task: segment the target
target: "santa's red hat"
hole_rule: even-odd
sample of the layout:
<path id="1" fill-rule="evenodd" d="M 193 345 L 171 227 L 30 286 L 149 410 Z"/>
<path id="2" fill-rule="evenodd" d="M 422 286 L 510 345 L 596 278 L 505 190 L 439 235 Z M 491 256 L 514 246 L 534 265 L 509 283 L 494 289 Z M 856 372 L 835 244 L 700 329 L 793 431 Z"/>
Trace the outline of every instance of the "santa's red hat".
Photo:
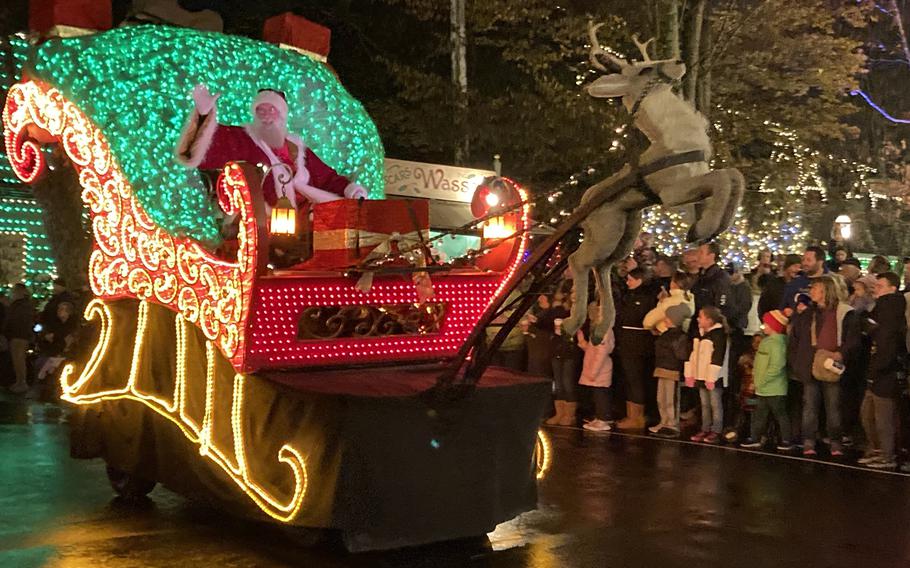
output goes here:
<path id="1" fill-rule="evenodd" d="M 778 333 L 784 333 L 789 322 L 789 319 L 779 310 L 772 310 L 764 314 L 762 320 L 763 324 L 768 328 Z"/>
<path id="2" fill-rule="evenodd" d="M 270 89 L 262 89 L 256 95 L 252 102 L 251 108 L 254 115 L 257 107 L 262 104 L 270 104 L 276 108 L 283 119 L 286 120 L 288 115 L 288 105 L 284 93 Z"/>

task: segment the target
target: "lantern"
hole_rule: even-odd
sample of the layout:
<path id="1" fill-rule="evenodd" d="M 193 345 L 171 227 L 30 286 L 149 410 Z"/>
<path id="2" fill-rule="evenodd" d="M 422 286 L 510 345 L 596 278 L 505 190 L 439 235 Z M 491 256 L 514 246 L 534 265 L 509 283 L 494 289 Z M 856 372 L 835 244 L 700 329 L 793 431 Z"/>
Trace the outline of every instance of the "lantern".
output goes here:
<path id="1" fill-rule="evenodd" d="M 492 177 L 486 179 L 476 189 L 472 199 L 471 208 L 472 213 L 477 219 L 502 210 L 504 215 L 489 218 L 481 224 L 484 239 L 501 239 L 513 236 L 516 230 L 517 218 L 515 212 L 504 212 L 520 200 L 520 196 L 515 195 L 515 190 L 509 186 L 503 178 Z"/>
<path id="2" fill-rule="evenodd" d="M 291 202 L 286 196 L 282 196 L 277 202 L 271 213 L 270 231 L 272 235 L 295 235 L 297 226 L 296 217 L 296 210 Z"/>
<path id="3" fill-rule="evenodd" d="M 852 236 L 852 220 L 847 214 L 841 214 L 835 219 L 832 234 L 833 238 L 837 241 L 844 241 L 849 240 Z"/>

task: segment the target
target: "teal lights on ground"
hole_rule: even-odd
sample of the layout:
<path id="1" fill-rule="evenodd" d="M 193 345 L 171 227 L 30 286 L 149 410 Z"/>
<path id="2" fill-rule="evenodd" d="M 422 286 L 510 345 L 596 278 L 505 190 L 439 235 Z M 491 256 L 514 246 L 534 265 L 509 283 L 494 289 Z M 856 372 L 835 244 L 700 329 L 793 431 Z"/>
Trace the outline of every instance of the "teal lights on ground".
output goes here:
<path id="1" fill-rule="evenodd" d="M 328 164 L 367 188 L 374 199 L 383 196 L 383 149 L 377 130 L 362 105 L 345 90 L 328 67 L 307 57 L 270 44 L 241 37 L 162 26 L 137 26 L 117 29 L 98 35 L 49 41 L 36 47 L 34 57 L 25 65 L 25 73 L 54 86 L 83 110 L 103 131 L 111 145 L 112 152 L 134 188 L 136 195 L 155 222 L 173 234 L 184 234 L 211 243 L 218 239 L 213 203 L 206 198 L 199 173 L 177 165 L 173 158 L 174 146 L 192 106 L 191 91 L 196 82 L 206 83 L 212 93 L 223 93 L 218 103 L 220 123 L 241 124 L 251 121 L 250 102 L 260 88 L 274 88 L 286 93 L 290 107 L 289 126 Z"/>

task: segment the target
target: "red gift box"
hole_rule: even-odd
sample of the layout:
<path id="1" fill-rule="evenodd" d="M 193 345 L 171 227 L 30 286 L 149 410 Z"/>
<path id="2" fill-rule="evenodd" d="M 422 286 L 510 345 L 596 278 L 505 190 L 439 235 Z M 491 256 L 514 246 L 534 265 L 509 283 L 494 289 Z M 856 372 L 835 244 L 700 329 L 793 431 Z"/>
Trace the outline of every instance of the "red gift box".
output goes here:
<path id="1" fill-rule="evenodd" d="M 313 205 L 313 255 L 306 263 L 307 268 L 334 269 L 356 266 L 364 260 L 377 246 L 392 247 L 393 235 L 397 234 L 402 248 L 409 249 L 419 242 L 420 236 L 427 240 L 429 223 L 428 202 L 423 200 L 360 200 L 344 199 Z"/>
<path id="2" fill-rule="evenodd" d="M 55 26 L 62 25 L 94 30 L 109 30 L 112 26 L 112 8 L 110 0 L 42 0 L 29 2 L 29 26 L 31 30 L 41 33 L 45 33 Z"/>
<path id="3" fill-rule="evenodd" d="M 263 39 L 268 42 L 289 45 L 325 57 L 329 55 L 331 34 L 330 29 L 290 12 L 286 12 L 266 20 L 263 28 Z"/>

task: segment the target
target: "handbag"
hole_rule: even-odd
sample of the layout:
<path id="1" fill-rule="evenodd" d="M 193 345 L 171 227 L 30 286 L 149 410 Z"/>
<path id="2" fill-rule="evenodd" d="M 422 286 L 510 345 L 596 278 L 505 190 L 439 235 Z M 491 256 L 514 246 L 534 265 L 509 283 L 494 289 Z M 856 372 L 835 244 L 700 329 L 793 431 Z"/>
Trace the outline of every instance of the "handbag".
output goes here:
<path id="1" fill-rule="evenodd" d="M 834 358 L 835 352 L 823 349 L 816 349 L 814 355 L 812 366 L 812 376 L 819 381 L 832 383 L 839 382 L 842 372 L 838 373 L 828 366 L 826 366 L 826 360 Z M 814 316 L 811 326 L 811 346 L 815 349 L 817 344 L 816 325 Z"/>

